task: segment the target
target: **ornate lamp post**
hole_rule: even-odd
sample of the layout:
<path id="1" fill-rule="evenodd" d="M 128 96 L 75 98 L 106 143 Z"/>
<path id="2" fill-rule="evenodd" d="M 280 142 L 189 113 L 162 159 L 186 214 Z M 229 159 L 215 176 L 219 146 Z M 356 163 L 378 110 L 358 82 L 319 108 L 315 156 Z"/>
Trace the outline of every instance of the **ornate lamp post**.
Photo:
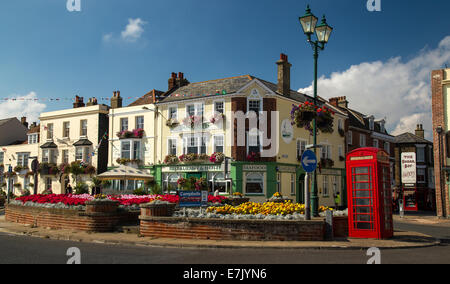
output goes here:
<path id="1" fill-rule="evenodd" d="M 319 50 L 324 50 L 326 44 L 327 44 L 333 29 L 333 28 L 328 25 L 326 21 L 325 14 L 320 24 L 316 26 L 318 18 L 314 16 L 311 12 L 309 5 L 308 4 L 305 15 L 299 18 L 300 23 L 306 36 L 307 36 L 307 40 L 311 45 L 314 51 L 314 105 L 317 105 L 317 84 L 318 70 L 317 72 Z M 317 173 L 315 170 L 314 172 L 312 184 L 311 205 L 311 209 L 313 216 L 318 216 L 318 208 L 319 210 L 318 201 L 317 178 Z M 317 122 L 315 117 L 313 123 L 313 143 L 314 151 L 317 157 Z M 312 40 L 312 36 L 315 32 L 317 40 Z"/>

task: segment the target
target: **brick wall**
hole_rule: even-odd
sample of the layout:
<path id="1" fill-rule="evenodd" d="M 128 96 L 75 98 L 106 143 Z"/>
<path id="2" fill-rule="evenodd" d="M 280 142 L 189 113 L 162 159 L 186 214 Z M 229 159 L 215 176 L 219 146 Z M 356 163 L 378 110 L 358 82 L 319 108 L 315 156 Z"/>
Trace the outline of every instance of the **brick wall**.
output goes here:
<path id="1" fill-rule="evenodd" d="M 138 212 L 124 213 L 117 212 L 113 213 L 97 213 L 87 214 L 83 211 L 79 211 L 63 209 L 38 208 L 16 205 L 7 205 L 5 209 L 5 217 L 6 221 L 22 224 L 32 225 L 38 227 L 48 227 L 54 229 L 66 229 L 96 232 L 104 232 L 113 231 L 117 225 L 131 223 L 138 220 Z"/>
<path id="2" fill-rule="evenodd" d="M 443 92 L 442 81 L 444 78 L 444 70 L 434 70 L 431 75 L 432 89 L 432 110 L 433 132 L 433 139 L 435 147 L 433 148 L 434 154 L 435 187 L 436 195 L 436 203 L 437 215 L 441 217 L 445 215 L 444 214 L 442 203 L 442 189 L 445 200 L 446 216 L 450 212 L 450 208 L 448 192 L 448 188 L 440 177 L 445 173 L 441 171 L 439 153 L 444 157 L 447 150 L 443 138 L 442 141 L 441 149 L 439 149 L 439 136 L 435 130 L 437 127 L 441 126 L 444 130 L 443 134 L 445 137 L 445 131 L 447 127 L 445 123 L 445 112 Z M 443 159 L 444 164 L 441 166 L 445 166 L 445 159 Z"/>
<path id="3" fill-rule="evenodd" d="M 233 220 L 189 218 L 155 217 L 140 216 L 141 221 L 140 226 L 140 234 L 146 237 L 167 238 L 196 239 L 225 240 L 266 241 L 323 241 L 325 232 L 325 223 L 323 220 L 303 221 L 282 221 L 260 220 Z M 348 236 L 347 218 L 336 218 L 335 229 L 336 232 L 335 237 L 343 237 Z"/>

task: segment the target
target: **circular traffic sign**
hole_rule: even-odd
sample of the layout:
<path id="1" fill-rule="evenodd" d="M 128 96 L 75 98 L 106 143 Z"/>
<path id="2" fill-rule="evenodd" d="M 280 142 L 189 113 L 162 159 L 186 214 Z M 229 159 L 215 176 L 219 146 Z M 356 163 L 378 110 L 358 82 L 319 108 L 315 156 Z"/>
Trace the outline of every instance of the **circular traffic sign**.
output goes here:
<path id="1" fill-rule="evenodd" d="M 301 158 L 301 163 L 304 170 L 309 173 L 315 171 L 317 167 L 317 158 L 314 152 L 310 150 L 306 150 L 303 154 Z"/>

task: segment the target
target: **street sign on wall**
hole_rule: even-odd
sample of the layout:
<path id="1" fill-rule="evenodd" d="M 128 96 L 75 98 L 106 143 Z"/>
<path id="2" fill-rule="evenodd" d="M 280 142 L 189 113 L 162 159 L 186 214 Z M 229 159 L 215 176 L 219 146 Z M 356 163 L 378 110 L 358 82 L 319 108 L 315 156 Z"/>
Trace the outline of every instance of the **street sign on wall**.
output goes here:
<path id="1" fill-rule="evenodd" d="M 416 153 L 412 152 L 406 152 L 401 154 L 401 165 L 402 183 L 405 184 L 415 184 L 416 182 Z"/>

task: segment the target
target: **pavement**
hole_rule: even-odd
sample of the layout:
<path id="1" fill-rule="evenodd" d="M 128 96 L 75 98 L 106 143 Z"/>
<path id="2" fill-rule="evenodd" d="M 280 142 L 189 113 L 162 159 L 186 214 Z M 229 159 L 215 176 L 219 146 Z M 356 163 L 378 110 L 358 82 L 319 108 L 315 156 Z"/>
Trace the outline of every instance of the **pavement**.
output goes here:
<path id="1" fill-rule="evenodd" d="M 138 235 L 137 226 L 133 227 L 124 228 L 123 232 L 101 233 L 93 233 L 70 230 L 56 230 L 48 228 L 33 228 L 32 226 L 6 222 L 4 217 L 0 212 L 0 232 L 8 234 L 37 237 L 47 239 L 72 241 L 90 243 L 143 246 L 171 248 L 232 248 L 237 249 L 241 248 L 270 249 L 348 249 L 359 250 L 374 247 L 381 249 L 403 249 L 428 247 L 440 245 L 440 240 L 433 237 L 422 233 L 396 230 L 393 238 L 388 240 L 360 239 L 349 238 L 330 241 L 230 241 L 201 240 L 160 238 L 155 238 L 143 237 Z"/>

